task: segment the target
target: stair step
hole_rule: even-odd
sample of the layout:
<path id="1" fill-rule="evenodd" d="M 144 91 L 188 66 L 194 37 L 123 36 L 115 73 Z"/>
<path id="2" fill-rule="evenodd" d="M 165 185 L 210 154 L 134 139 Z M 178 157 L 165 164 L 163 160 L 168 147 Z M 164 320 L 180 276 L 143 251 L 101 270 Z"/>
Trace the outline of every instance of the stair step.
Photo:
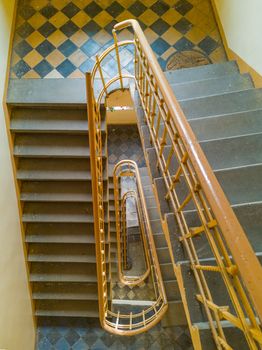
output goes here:
<path id="1" fill-rule="evenodd" d="M 209 97 L 191 99 L 191 100 L 180 101 L 181 106 L 187 119 L 191 119 L 207 117 L 221 115 L 226 115 L 239 112 L 245 112 L 253 110 L 255 111 L 262 108 L 262 89 L 250 89 L 245 91 L 228 93 Z"/>
<path id="2" fill-rule="evenodd" d="M 262 109 L 254 111 L 241 112 L 227 115 L 221 115 L 210 117 L 203 117 L 203 118 L 188 120 L 196 136 L 199 141 L 209 140 L 223 138 L 261 133 L 262 133 Z"/>
<path id="3" fill-rule="evenodd" d="M 82 133 L 87 134 L 88 130 L 88 122 L 87 113 L 86 109 L 48 109 L 26 108 L 16 108 L 13 110 L 10 128 L 12 132 L 28 132 L 32 133 L 36 132 L 47 133 L 63 133 L 78 134 Z M 102 130 L 105 131 L 105 123 L 103 123 Z"/>
<path id="4" fill-rule="evenodd" d="M 57 282 L 55 283 L 64 282 L 92 282 L 96 283 L 97 279 L 96 264 L 92 263 L 86 264 L 88 263 L 53 263 L 49 262 L 43 263 L 39 262 L 31 263 L 30 278 L 30 282 Z"/>
<path id="5" fill-rule="evenodd" d="M 199 143 L 211 166 L 214 171 L 219 170 L 253 165 L 262 163 L 262 134 L 255 134 L 251 135 L 246 135 L 222 139 L 206 141 L 203 141 Z M 156 155 L 155 150 L 152 148 L 147 150 L 147 155 L 150 162 L 150 166 L 153 177 L 161 177 L 160 172 L 156 168 Z M 170 165 L 170 169 L 177 169 L 177 160 L 173 156 Z M 170 151 L 170 146 L 165 146 L 163 152 L 166 160 Z"/>
<path id="6" fill-rule="evenodd" d="M 93 224 L 71 223 L 27 223 L 26 228 L 26 242 L 29 243 L 85 243 L 94 244 L 95 242 L 93 228 Z"/>
<path id="7" fill-rule="evenodd" d="M 167 243 L 165 237 L 163 233 L 157 233 L 153 235 L 154 240 L 156 248 L 158 248 L 167 247 Z"/>
<path id="8" fill-rule="evenodd" d="M 75 159 L 71 158 L 65 159 L 51 159 L 23 158 L 19 160 L 17 173 L 17 177 L 19 180 L 42 181 L 87 181 L 87 180 L 91 181 L 91 175 L 90 164 L 84 159 Z"/>
<path id="9" fill-rule="evenodd" d="M 165 289 L 168 302 L 178 300 L 180 300 L 181 297 L 180 294 L 177 281 L 175 280 L 171 280 L 169 281 L 165 281 L 164 284 Z"/>
<path id="10" fill-rule="evenodd" d="M 28 256 L 28 261 L 33 262 L 65 262 L 85 263 L 96 263 L 95 246 L 93 243 L 92 245 L 86 244 L 79 244 L 47 243 L 44 244 L 40 243 L 32 243 L 29 245 Z"/>
<path id="11" fill-rule="evenodd" d="M 35 314 L 36 316 L 45 317 L 88 317 L 97 318 L 99 314 L 98 313 L 98 304 L 95 300 L 90 301 L 86 301 L 78 300 L 77 301 L 71 300 L 36 300 L 35 305 L 36 309 Z"/>
<path id="12" fill-rule="evenodd" d="M 161 263 L 160 266 L 161 271 L 162 275 L 163 281 L 167 281 L 174 280 L 175 276 L 173 266 L 171 262 L 169 263 Z"/>
<path id="13" fill-rule="evenodd" d="M 166 247 L 160 247 L 162 248 L 157 248 L 157 252 L 159 263 L 162 264 L 170 263 L 171 261 L 170 255 L 169 253 L 169 249 Z"/>
<path id="14" fill-rule="evenodd" d="M 22 218 L 23 222 L 39 222 L 76 223 L 84 223 L 93 222 L 92 205 L 85 203 L 48 203 L 44 202 L 42 203 L 26 202 L 24 206 L 23 214 Z"/>
<path id="15" fill-rule="evenodd" d="M 247 237 L 255 252 L 262 252 L 262 245 L 260 237 L 260 230 L 262 222 L 262 202 L 255 202 L 257 203 L 252 203 L 237 205 L 232 207 L 245 232 L 246 232 Z M 213 258 L 213 254 L 211 251 L 209 244 L 204 236 L 200 235 L 196 240 L 195 238 L 194 243 L 199 259 Z M 184 211 L 185 218 L 189 227 L 197 227 L 201 225 L 200 221 L 196 212 L 197 211 Z M 185 252 L 181 243 L 177 242 L 174 248 L 175 250 L 175 258 L 177 262 L 182 261 L 188 260 L 187 254 Z M 173 232 L 179 232 L 178 226 L 174 218 L 174 215 L 170 213 L 166 215 L 167 220 L 170 234 L 171 236 Z"/>
<path id="16" fill-rule="evenodd" d="M 14 155 L 18 157 L 44 157 L 49 158 L 53 157 L 70 158 L 90 158 L 89 143 L 87 135 L 70 135 L 70 142 L 67 135 L 47 134 L 49 135 L 41 134 L 36 135 L 32 134 L 18 134 L 15 139 Z"/>
<path id="17" fill-rule="evenodd" d="M 185 316 L 184 307 L 182 301 L 169 301 L 168 304 L 168 309 L 166 313 L 161 322 L 162 327 L 182 326 L 187 324 L 186 318 Z"/>
<path id="18" fill-rule="evenodd" d="M 197 67 L 180 69 L 173 71 L 169 71 L 165 72 L 165 75 L 170 84 L 177 83 L 193 81 L 197 81 L 201 80 L 219 78 L 217 77 L 225 76 L 239 72 L 236 62 L 231 61 L 223 63 L 206 65 Z"/>
<path id="19" fill-rule="evenodd" d="M 20 200 L 26 202 L 30 201 L 33 202 L 39 201 L 40 202 L 92 202 L 91 183 L 71 181 L 69 182 L 62 181 L 58 182 L 57 181 L 43 182 L 39 182 L 32 181 L 28 182 L 23 182 L 21 189 Z"/>
<path id="20" fill-rule="evenodd" d="M 97 288 L 96 284 L 86 283 L 43 283 L 34 283 L 33 288 L 33 299 L 38 300 L 98 300 Z"/>
<path id="21" fill-rule="evenodd" d="M 202 80 L 177 84 L 172 84 L 171 87 L 175 95 L 178 100 L 184 100 L 201 97 L 205 97 L 214 95 L 223 94 L 229 92 L 233 92 L 245 90 L 252 88 L 253 86 L 252 80 L 248 74 L 242 76 L 237 73 L 233 74 L 215 78 L 206 80 Z"/>
<path id="22" fill-rule="evenodd" d="M 213 170 L 226 169 L 235 167 L 239 167 L 262 163 L 262 134 L 255 134 L 253 135 L 241 136 L 211 141 L 199 142 Z"/>

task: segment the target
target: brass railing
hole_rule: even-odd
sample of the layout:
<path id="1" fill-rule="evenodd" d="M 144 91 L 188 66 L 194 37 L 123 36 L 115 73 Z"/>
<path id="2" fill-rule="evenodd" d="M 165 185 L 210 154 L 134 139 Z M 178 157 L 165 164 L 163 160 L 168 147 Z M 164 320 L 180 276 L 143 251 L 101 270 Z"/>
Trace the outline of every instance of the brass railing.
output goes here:
<path id="1" fill-rule="evenodd" d="M 123 335 L 135 335 L 146 331 L 158 323 L 162 318 L 168 307 L 159 266 L 155 247 L 143 192 L 139 173 L 136 164 L 130 160 L 125 163 L 118 164 L 114 173 L 118 176 L 117 169 L 125 167 L 128 163 L 128 168 L 132 167 L 132 176 L 136 176 L 137 185 L 137 189 L 141 203 L 139 207 L 142 211 L 147 230 L 146 236 L 149 243 L 150 269 L 152 276 L 155 293 L 155 299 L 148 308 L 148 305 L 140 312 L 132 312 L 127 313 L 115 312 L 111 300 L 112 290 L 111 292 L 112 280 L 111 272 L 110 231 L 110 224 L 108 220 L 109 215 L 105 209 L 104 200 L 104 179 L 107 174 L 107 169 L 103 162 L 103 147 L 102 124 L 101 102 L 109 86 L 114 83 L 114 79 L 107 83 L 99 95 L 97 101 L 94 95 L 94 87 L 91 73 L 86 73 L 86 81 L 88 108 L 88 116 L 92 185 L 93 209 L 96 250 L 98 289 L 99 313 L 100 323 L 104 329 L 114 334 Z M 136 284 L 145 278 L 144 277 L 136 279 Z M 120 259 L 117 263 L 121 264 Z M 109 228 L 107 236 L 107 227 Z"/>
<path id="2" fill-rule="evenodd" d="M 242 331 L 248 345 L 249 349 L 258 349 L 262 343 L 262 335 L 260 327 L 260 322 L 262 318 L 262 279 L 261 266 L 250 244 L 210 166 L 195 136 L 142 31 L 137 21 L 133 20 L 128 20 L 115 25 L 113 32 L 115 43 L 98 57 L 92 75 L 94 81 L 95 72 L 100 71 L 103 88 L 96 101 L 96 106 L 100 105 L 103 97 L 108 94 L 108 88 L 113 84 L 119 81 L 121 90 L 126 79 L 134 78 L 150 132 L 151 141 L 156 151 L 158 166 L 162 173 L 167 189 L 166 197 L 173 205 L 175 217 L 180 231 L 176 232 L 185 248 L 198 289 L 197 300 L 203 305 L 217 349 L 231 349 L 223 330 L 223 320 Z M 176 274 L 193 342 L 196 349 L 201 347 L 198 331 L 191 321 L 180 267 L 176 263 L 172 249 L 168 230 L 164 230 Z M 220 277 L 231 305 L 217 305 L 213 299 L 213 293 L 206 278 L 206 272 L 217 273 Z M 134 44 L 135 65 L 135 76 L 123 75 L 121 69 L 121 54 L 118 47 Z M 118 75 L 106 82 L 101 68 L 102 62 L 107 55 L 115 49 L 116 55 L 116 63 L 118 67 Z M 207 243 L 213 256 L 212 264 L 201 264 L 195 244 L 197 237 L 201 237 Z M 134 41 L 117 42 L 116 31 L 132 26 L 134 33 Z M 198 227 L 191 227 L 185 214 L 185 208 L 190 207 L 199 222 Z M 167 225 L 163 220 L 164 228 Z M 100 113 L 96 107 L 96 113 Z"/>
<path id="3" fill-rule="evenodd" d="M 114 191 L 119 193 L 119 197 L 116 197 L 118 194 L 115 194 L 115 211 L 117 216 L 117 234 L 118 256 L 118 262 L 122 261 L 118 265 L 118 273 L 119 279 L 122 283 L 130 286 L 139 284 L 147 278 L 150 272 L 149 252 L 144 219 L 142 210 L 136 190 L 130 190 L 126 192 L 120 197 L 120 189 L 114 186 Z M 138 276 L 128 276 L 123 272 L 124 268 L 126 271 L 128 267 L 128 253 L 127 255 L 129 245 L 128 241 L 128 229 L 127 220 L 128 222 L 127 203 L 128 199 L 132 199 L 134 201 L 136 210 L 141 241 L 145 259 L 145 271 Z M 134 177 L 136 175 L 132 172 L 130 172 L 130 175 L 124 174 L 125 177 L 128 176 Z M 121 174 L 120 177 L 121 180 Z"/>
<path id="4" fill-rule="evenodd" d="M 116 222 L 118 254 L 118 272 L 119 280 L 124 284 L 132 286 L 139 284 L 147 278 L 151 271 L 150 264 L 150 256 L 151 249 L 149 249 L 149 244 L 155 244 L 152 241 L 148 242 L 148 238 L 152 236 L 152 231 L 147 217 L 144 212 L 145 208 L 145 204 L 142 191 L 142 187 L 138 170 L 136 163 L 130 160 L 125 160 L 119 162 L 114 169 L 114 188 L 115 208 Z M 125 261 L 126 257 L 121 256 L 121 242 L 123 237 L 125 243 L 127 238 L 126 217 L 126 199 L 131 197 L 135 199 L 136 208 L 138 219 L 139 227 L 141 231 L 141 235 L 146 265 L 146 269 L 144 273 L 138 276 L 126 276 L 123 272 L 121 261 Z M 126 192 L 125 194 L 121 195 L 121 189 L 120 182 L 123 177 L 131 177 L 136 183 L 136 190 Z M 154 257 L 152 257 L 152 263 L 154 263 Z M 124 249 L 126 251 L 126 243 Z M 154 251 L 155 253 L 155 246 Z"/>

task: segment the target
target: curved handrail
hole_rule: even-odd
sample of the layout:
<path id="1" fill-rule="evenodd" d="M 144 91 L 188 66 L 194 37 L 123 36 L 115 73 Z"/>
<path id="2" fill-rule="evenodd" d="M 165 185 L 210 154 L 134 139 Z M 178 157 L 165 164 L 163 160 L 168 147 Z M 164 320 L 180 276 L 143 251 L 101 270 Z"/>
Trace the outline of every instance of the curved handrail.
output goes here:
<path id="1" fill-rule="evenodd" d="M 193 165 L 197 176 L 213 212 L 219 223 L 225 240 L 239 269 L 240 273 L 261 321 L 262 321 L 262 271 L 261 266 L 250 244 L 244 231 L 232 209 L 199 144 L 173 92 L 147 40 L 140 26 L 136 20 L 130 19 L 114 25 L 114 30 L 121 30 L 128 27 L 132 27 L 137 38 L 139 38 L 139 43 L 145 52 L 158 87 L 162 95 L 171 117 L 173 119 L 177 129 L 183 140 L 190 159 Z"/>
<path id="2" fill-rule="evenodd" d="M 121 283 L 131 286 L 138 285 L 148 277 L 150 273 L 150 266 L 148 252 L 148 248 L 145 230 L 144 224 L 142 218 L 142 209 L 138 201 L 138 197 L 136 191 L 132 190 L 133 191 L 128 191 L 123 195 L 121 199 L 115 198 L 115 211 L 117 214 L 117 236 L 118 258 L 118 276 Z M 126 258 L 127 242 L 126 214 L 126 202 L 128 198 L 134 198 L 135 202 L 140 230 L 140 234 L 142 239 L 143 248 L 145 256 L 146 269 L 144 273 L 139 276 L 131 276 L 125 275 L 123 271 L 123 267 L 126 263 L 127 257 Z M 115 192 L 119 191 L 118 184 L 118 179 L 117 181 L 117 190 L 114 184 L 114 190 Z M 122 250 L 121 247 L 122 238 L 123 236 L 123 248 Z M 121 250 L 125 251 L 122 258 Z M 120 207 L 119 202 L 122 202 Z M 121 206 L 121 211 L 119 210 Z"/>
<path id="3" fill-rule="evenodd" d="M 103 177 L 102 146 L 101 118 L 100 107 L 103 98 L 106 93 L 108 87 L 118 80 L 120 77 L 115 77 L 109 80 L 104 86 L 96 101 L 93 93 L 92 74 L 86 73 L 88 109 L 89 137 L 91 160 L 92 185 L 93 207 L 96 247 L 99 307 L 99 317 L 101 325 L 103 328 L 113 334 L 129 336 L 142 333 L 150 329 L 160 321 L 166 312 L 168 307 L 160 270 L 156 253 L 153 258 L 153 263 L 157 272 L 155 275 L 156 279 L 154 282 L 158 285 L 159 294 L 157 300 L 153 302 L 151 306 L 141 312 L 137 313 L 121 314 L 120 312 L 116 313 L 110 310 L 108 297 L 107 278 L 108 272 L 106 266 L 106 246 L 105 223 L 105 216 L 103 200 Z M 152 236 L 150 240 L 150 251 L 155 250 Z M 138 168 L 135 163 L 131 161 L 138 175 L 139 176 Z M 140 178 L 138 176 L 138 188 L 142 189 Z M 133 78 L 133 76 L 123 74 L 122 78 Z M 146 222 L 150 222 L 147 212 L 145 212 Z M 142 191 L 140 195 L 145 204 L 145 199 Z M 110 259 L 110 251 L 109 253 L 109 261 Z"/>
<path id="4" fill-rule="evenodd" d="M 119 79 L 121 88 L 123 88 L 123 79 L 134 79 L 140 96 L 145 115 L 149 114 L 148 122 L 153 123 L 156 112 L 156 103 L 159 109 L 158 125 L 161 117 L 164 123 L 164 132 L 162 140 L 157 140 L 158 131 L 150 134 L 155 147 L 159 149 L 158 165 L 167 176 L 169 183 L 164 176 L 165 184 L 170 186 L 168 193 L 178 216 L 178 223 L 182 234 L 180 238 L 183 242 L 189 255 L 193 270 L 200 292 L 196 297 L 204 306 L 217 347 L 220 349 L 227 345 L 221 326 L 220 319 L 225 319 L 244 332 L 250 348 L 256 349 L 254 341 L 262 342 L 261 331 L 245 292 L 239 279 L 239 274 L 260 318 L 261 318 L 261 268 L 243 230 L 233 212 L 186 119 L 137 21 L 133 20 L 128 20 L 115 25 L 113 32 L 115 43 L 115 49 L 118 57 L 118 47 L 122 46 L 124 42 L 117 42 L 115 31 L 131 26 L 133 26 L 135 40 L 127 43 L 135 45 L 135 77 L 130 75 L 123 75 L 120 68 L 120 60 L 117 56 L 119 73 L 106 83 L 103 79 L 101 67 L 99 68 L 101 55 L 97 58 L 96 72 L 100 72 L 103 88 L 97 99 L 93 96 L 95 114 L 100 115 L 99 107 L 102 102 L 103 97 L 108 95 L 108 88 Z M 239 317 L 234 316 L 224 308 L 214 304 L 202 270 L 219 271 L 223 278 L 232 302 Z M 205 232 L 219 266 L 204 266 L 200 264 L 193 246 L 192 255 L 188 245 L 192 245 L 192 237 L 201 233 Z M 186 223 L 183 209 L 190 200 L 194 201 L 203 224 L 191 232 Z M 191 193 L 181 204 L 176 196 L 174 188 L 182 173 L 187 181 Z M 191 322 L 182 282 L 179 286 L 186 312 L 192 338 L 196 340 L 196 344 L 201 344 L 196 327 Z M 107 310 L 100 319 L 102 326 L 113 333 L 125 335 L 124 325 L 121 331 L 117 329 L 112 330 L 112 326 L 107 318 L 111 312 L 108 308 L 106 299 L 102 310 Z M 176 174 L 170 174 L 168 167 L 172 154 L 176 150 L 181 151 L 178 158 L 180 166 Z M 165 164 L 160 162 L 167 135 L 171 138 L 172 149 Z M 171 255 L 179 282 L 182 278 L 180 270 Z M 220 254 L 213 241 L 212 234 L 216 237 L 219 248 L 225 258 L 221 260 Z M 223 242 L 226 242 L 233 257 L 235 264 L 234 266 Z M 202 214 L 197 199 L 198 197 L 207 215 L 206 219 Z M 237 298 L 243 301 L 244 308 L 248 318 L 246 319 L 241 307 Z M 208 315 L 210 311 L 214 313 L 216 325 Z M 100 129 L 101 121 L 98 116 L 98 129 Z M 218 330 L 220 335 L 216 335 L 215 326 Z M 193 187 L 189 180 L 189 176 L 193 181 Z M 143 332 L 142 327 L 135 332 Z M 92 74 L 93 82 L 96 74 Z M 207 293 L 207 299 L 202 297 Z M 153 99 L 150 94 L 153 90 Z M 158 322 L 156 317 L 153 322 Z M 110 50 L 114 49 L 113 44 Z M 114 317 L 119 316 L 113 313 Z"/>

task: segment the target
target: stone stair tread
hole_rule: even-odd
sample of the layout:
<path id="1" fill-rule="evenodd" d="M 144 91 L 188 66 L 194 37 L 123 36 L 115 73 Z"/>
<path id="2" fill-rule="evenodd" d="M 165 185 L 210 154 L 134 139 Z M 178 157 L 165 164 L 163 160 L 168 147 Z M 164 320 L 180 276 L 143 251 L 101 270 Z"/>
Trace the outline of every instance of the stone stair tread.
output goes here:
<path id="1" fill-rule="evenodd" d="M 33 288 L 33 299 L 38 300 L 98 300 L 97 286 L 95 284 L 85 283 L 36 283 Z"/>
<path id="2" fill-rule="evenodd" d="M 196 136 L 199 141 L 209 140 L 223 138 L 260 133 L 262 132 L 262 108 L 254 111 L 239 112 L 231 114 L 225 115 L 220 115 L 208 117 L 203 116 L 202 118 L 188 120 Z"/>
<path id="3" fill-rule="evenodd" d="M 88 133 L 88 122 L 86 109 L 47 109 L 25 108 L 17 108 L 13 110 L 10 128 L 13 132 L 43 132 L 47 133 L 58 132 L 65 132 L 73 134 L 76 133 Z M 105 132 L 105 122 L 103 125 L 103 129 Z"/>
<path id="4" fill-rule="evenodd" d="M 202 66 L 189 68 L 184 68 L 173 71 L 165 71 L 165 75 L 170 84 L 177 83 L 189 81 L 196 81 L 208 79 L 212 79 L 217 77 L 226 76 L 229 74 L 231 74 L 239 72 L 236 62 L 232 61 L 228 61 L 228 62 L 216 64 Z"/>
<path id="5" fill-rule="evenodd" d="M 43 263 L 35 262 L 31 264 L 30 279 L 31 282 L 73 282 L 91 282 L 96 283 L 97 281 L 96 264 L 92 263 L 87 264 L 85 263 L 53 263 L 49 262 Z"/>
<path id="6" fill-rule="evenodd" d="M 262 88 L 260 89 L 250 89 L 238 92 L 234 92 L 217 95 L 208 97 L 197 98 L 189 99 L 191 100 L 180 101 L 180 104 L 187 119 L 200 118 L 207 116 L 226 115 L 239 112 L 245 112 L 253 110 L 257 110 L 262 108 Z"/>
<path id="7" fill-rule="evenodd" d="M 68 139 L 68 136 L 64 135 L 50 134 L 47 135 L 43 134 L 33 135 L 35 134 L 18 134 L 15 139 L 14 151 L 14 155 L 18 157 L 44 157 L 48 158 L 52 157 L 79 158 L 90 158 L 90 153 L 89 148 L 88 139 L 86 135 L 70 135 L 70 143 Z M 105 156 L 105 148 L 104 150 L 103 156 Z"/>
<path id="8" fill-rule="evenodd" d="M 20 193 L 20 201 L 33 201 L 64 202 L 92 202 L 92 197 L 90 184 L 83 182 L 69 181 L 71 182 L 54 182 L 50 181 L 40 182 L 31 181 L 29 182 L 23 182 Z"/>
<path id="9" fill-rule="evenodd" d="M 54 203 L 41 202 L 43 203 L 35 202 L 26 202 L 24 206 L 23 214 L 22 218 L 24 222 L 70 222 L 83 222 L 81 223 L 93 222 L 92 207 L 91 202 L 90 204 L 84 203 L 65 203 L 67 202 L 59 203 L 52 202 Z"/>
<path id="10" fill-rule="evenodd" d="M 98 304 L 93 300 L 88 301 L 82 300 L 63 300 L 60 302 L 57 300 L 51 301 L 53 300 L 36 300 L 36 310 L 35 312 L 36 316 L 53 317 L 98 317 Z"/>
<path id="11" fill-rule="evenodd" d="M 184 100 L 194 98 L 211 96 L 229 92 L 233 92 L 245 90 L 253 88 L 253 84 L 251 79 L 248 74 L 241 75 L 237 73 L 210 79 L 176 84 L 171 84 L 172 89 L 175 95 L 178 100 Z"/>
<path id="12" fill-rule="evenodd" d="M 89 163 L 84 159 L 76 159 L 72 158 L 64 159 L 55 159 L 23 158 L 19 160 L 17 173 L 17 177 L 19 180 L 44 181 L 66 181 L 64 180 L 73 181 L 84 181 L 91 180 L 91 172 Z"/>
<path id="13" fill-rule="evenodd" d="M 50 244 L 34 243 L 29 244 L 28 257 L 28 261 L 33 262 L 64 262 L 87 263 L 96 263 L 95 249 L 95 245 L 77 244 L 67 244 L 59 243 L 55 244 L 55 243 Z"/>

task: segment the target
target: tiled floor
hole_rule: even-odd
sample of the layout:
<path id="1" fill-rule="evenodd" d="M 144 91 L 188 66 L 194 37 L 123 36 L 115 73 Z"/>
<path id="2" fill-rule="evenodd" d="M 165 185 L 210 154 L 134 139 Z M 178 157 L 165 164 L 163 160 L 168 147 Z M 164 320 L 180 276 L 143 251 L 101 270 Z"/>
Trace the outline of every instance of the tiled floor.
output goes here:
<path id="1" fill-rule="evenodd" d="M 108 159 L 109 163 L 114 165 L 119 161 L 125 159 L 130 159 L 136 161 L 138 167 L 145 167 L 146 165 L 145 161 L 142 147 L 138 130 L 136 125 L 127 125 L 123 126 L 117 125 L 110 125 L 108 128 Z"/>
<path id="2" fill-rule="evenodd" d="M 72 327 L 68 327 L 64 326 L 60 327 L 51 327 L 47 326 L 39 327 L 38 332 L 38 343 L 37 350 L 105 350 L 109 349 L 114 350 L 166 350 L 191 350 L 193 349 L 187 329 L 183 327 L 178 327 L 162 328 L 160 324 L 156 326 L 148 332 L 132 337 L 124 337 L 112 335 L 102 330 L 97 322 L 87 322 L 85 325 Z"/>
<path id="3" fill-rule="evenodd" d="M 143 30 L 156 55 L 161 66 L 164 70 L 168 58 L 177 51 L 195 49 L 205 53 L 214 63 L 226 60 L 225 54 L 209 0 L 139 0 L 135 1 L 123 0 L 102 0 L 98 1 L 84 0 L 19 0 L 18 11 L 13 49 L 10 78 L 79 78 L 84 77 L 84 73 L 92 68 L 95 61 L 95 55 L 100 53 L 112 43 L 112 28 L 115 23 L 130 18 L 138 19 Z M 122 65 L 126 72 L 132 70 L 133 62 L 133 57 L 129 49 L 125 48 L 122 51 Z M 105 76 L 112 74 L 116 68 L 113 57 L 108 57 Z M 126 29 L 118 36 L 122 39 L 132 37 L 130 31 Z"/>

